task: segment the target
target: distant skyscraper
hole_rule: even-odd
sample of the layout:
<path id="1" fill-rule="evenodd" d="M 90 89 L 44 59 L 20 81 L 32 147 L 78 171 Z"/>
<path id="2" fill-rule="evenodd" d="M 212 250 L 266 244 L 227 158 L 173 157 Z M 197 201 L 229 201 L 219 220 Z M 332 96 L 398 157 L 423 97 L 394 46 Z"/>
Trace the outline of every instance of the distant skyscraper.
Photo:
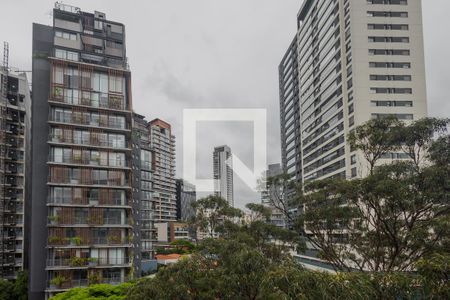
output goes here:
<path id="1" fill-rule="evenodd" d="M 154 153 L 154 159 L 153 188 L 154 218 L 155 222 L 159 222 L 176 221 L 176 194 L 175 171 L 175 136 L 172 134 L 171 125 L 168 123 L 159 119 L 155 119 L 149 122 L 149 129 L 152 149 Z"/>
<path id="2" fill-rule="evenodd" d="M 366 176 L 367 167 L 360 153 L 349 148 L 346 137 L 351 130 L 371 119 L 392 115 L 401 120 L 417 120 L 427 115 L 425 76 L 421 9 L 421 0 L 369 0 L 365 1 L 347 0 L 305 0 L 297 16 L 298 32 L 279 66 L 281 132 L 283 163 L 284 172 L 290 174 L 292 178 L 304 183 L 312 180 L 330 178 L 350 178 Z M 389 153 L 382 158 L 387 160 L 406 158 L 400 153 Z"/>
<path id="3" fill-rule="evenodd" d="M 181 221 L 187 221 L 191 219 L 191 218 L 195 216 L 195 210 L 193 206 L 196 200 L 196 186 L 182 179 L 177 179 L 176 183 L 177 191 L 177 219 Z"/>
<path id="4" fill-rule="evenodd" d="M 139 201 L 133 201 L 132 152 L 131 134 L 132 120 L 131 73 L 127 64 L 124 25 L 107 19 L 104 13 L 99 12 L 89 13 L 72 6 L 56 3 L 53 12 L 53 26 L 33 24 L 33 44 L 32 81 L 33 85 L 32 118 L 31 187 L 27 192 L 31 197 L 31 204 L 27 207 L 31 220 L 29 225 L 30 235 L 29 299 L 41 299 L 74 287 L 81 287 L 98 282 L 116 284 L 139 275 L 139 244 L 135 242 L 133 212 L 139 209 Z"/>
<path id="5" fill-rule="evenodd" d="M 135 155 L 133 169 L 136 173 L 133 188 L 140 205 L 140 215 L 135 217 L 140 219 L 139 225 L 142 256 L 143 263 L 148 260 L 153 258 L 153 244 L 159 240 L 156 224 L 160 224 L 177 221 L 177 208 L 175 176 L 175 138 L 171 133 L 171 125 L 159 119 L 155 119 L 151 121 L 146 121 L 144 116 L 134 113 L 133 128 L 133 139 Z"/>
<path id="6" fill-rule="evenodd" d="M 14 279 L 24 267 L 24 260 L 25 246 L 24 239 L 28 237 L 24 235 L 24 227 L 27 223 L 24 217 L 25 205 L 29 202 L 25 195 L 25 175 L 28 170 L 24 167 L 28 152 L 24 151 L 29 147 L 31 112 L 31 103 L 29 87 L 26 74 L 9 71 L 7 66 L 0 66 L 0 73 L 1 82 L 0 89 L 0 279 Z"/>
<path id="7" fill-rule="evenodd" d="M 213 157 L 213 172 L 215 183 L 215 195 L 223 198 L 229 202 L 230 206 L 234 206 L 233 189 L 233 178 L 232 159 L 232 155 L 231 150 L 228 146 L 224 145 L 225 146 L 219 146 L 214 148 Z M 229 165 L 225 162 L 229 161 Z"/>

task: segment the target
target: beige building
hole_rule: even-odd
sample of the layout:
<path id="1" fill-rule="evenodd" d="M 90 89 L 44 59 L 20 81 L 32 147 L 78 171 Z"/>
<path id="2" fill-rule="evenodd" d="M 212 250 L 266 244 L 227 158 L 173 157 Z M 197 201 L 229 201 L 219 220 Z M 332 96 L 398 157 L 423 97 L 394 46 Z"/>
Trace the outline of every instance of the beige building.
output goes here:
<path id="1" fill-rule="evenodd" d="M 350 151 L 347 141 L 347 135 L 353 129 L 371 119 L 392 115 L 403 121 L 417 120 L 427 115 L 426 91 L 421 6 L 421 0 L 369 0 L 365 1 L 347 0 L 305 0 L 298 14 L 298 30 L 294 39 L 295 47 L 291 45 L 280 66 L 280 100 L 283 149 L 285 156 L 283 165 L 284 171 L 290 174 L 300 174 L 301 182 L 334 177 L 351 178 L 364 176 L 367 170 L 363 158 L 355 152 Z M 298 65 L 293 73 L 296 80 L 288 79 L 287 70 L 292 69 L 290 60 L 285 57 L 295 57 Z M 389 153 L 384 159 L 401 159 L 406 158 L 402 153 Z M 296 49 L 296 53 L 292 54 L 292 49 Z"/>

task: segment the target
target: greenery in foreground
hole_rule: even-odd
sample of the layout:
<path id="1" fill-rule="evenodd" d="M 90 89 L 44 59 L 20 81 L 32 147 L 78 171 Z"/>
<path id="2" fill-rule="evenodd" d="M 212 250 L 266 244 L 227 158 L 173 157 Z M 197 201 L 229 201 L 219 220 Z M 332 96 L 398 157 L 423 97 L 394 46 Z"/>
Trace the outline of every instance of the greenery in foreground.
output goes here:
<path id="1" fill-rule="evenodd" d="M 260 237 L 261 233 L 271 229 L 267 225 L 257 222 L 227 233 L 227 238 L 209 239 L 201 243 L 200 250 L 189 258 L 160 270 L 155 277 L 142 279 L 137 282 L 123 284 L 119 286 L 103 285 L 94 285 L 87 288 L 77 288 L 55 296 L 51 300 L 112 299 L 128 299 L 132 300 L 153 299 L 206 299 L 323 299 L 450 299 L 450 288 L 447 282 L 450 269 L 448 263 L 449 257 L 437 256 L 417 263 L 418 272 L 414 274 L 400 273 L 375 273 L 349 272 L 334 274 L 309 271 L 304 269 L 281 252 L 279 248 L 264 242 Z"/>
<path id="2" fill-rule="evenodd" d="M 236 222 L 242 211 L 229 207 L 225 200 L 212 196 L 199 200 L 196 205 L 198 214 L 192 224 L 213 238 L 206 239 L 194 248 L 192 256 L 162 269 L 153 277 L 115 287 L 102 285 L 92 286 L 85 289 L 75 289 L 55 296 L 53 300 L 98 299 L 175 299 L 179 300 L 212 299 L 450 299 L 450 216 L 450 135 L 444 135 L 449 120 L 423 119 L 406 126 L 393 119 L 373 120 L 357 128 L 349 137 L 350 147 L 361 152 L 366 161 L 360 163 L 368 168 L 368 177 L 350 181 L 339 179 L 312 182 L 303 187 L 290 186 L 284 175 L 268 181 L 273 191 L 286 191 L 288 187 L 298 192 L 292 201 L 281 195 L 273 195 L 274 203 L 286 216 L 293 230 L 280 229 L 266 222 L 270 216 L 269 210 L 258 204 L 247 205 L 255 218 L 245 224 Z M 306 270 L 290 258 L 290 250 L 303 251 L 306 242 L 313 244 L 319 251 L 320 256 L 330 262 L 338 272 L 334 274 Z M 383 165 L 378 162 L 388 153 L 405 153 L 410 159 Z M 294 216 L 288 212 L 294 206 L 301 214 Z"/>
<path id="3" fill-rule="evenodd" d="M 26 272 L 22 272 L 17 275 L 17 280 L 11 281 L 0 279 L 0 300 L 27 300 L 27 292 L 28 276 Z"/>

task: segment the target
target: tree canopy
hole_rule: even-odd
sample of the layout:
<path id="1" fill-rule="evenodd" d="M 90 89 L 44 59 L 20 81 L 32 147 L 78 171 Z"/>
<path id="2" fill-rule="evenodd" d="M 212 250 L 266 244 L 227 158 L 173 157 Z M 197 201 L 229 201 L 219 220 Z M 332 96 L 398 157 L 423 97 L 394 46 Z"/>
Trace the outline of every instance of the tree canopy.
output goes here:
<path id="1" fill-rule="evenodd" d="M 350 180 L 340 178 L 307 182 L 303 187 L 297 187 L 295 196 L 284 200 L 280 206 L 280 197 L 273 200 L 275 206 L 290 208 L 294 207 L 302 213 L 296 215 L 285 213 L 287 217 L 301 236 L 318 250 L 321 257 L 333 264 L 337 270 L 385 271 L 412 271 L 416 262 L 437 253 L 449 254 L 450 213 L 450 137 L 445 134 L 449 120 L 428 118 L 416 121 L 406 125 L 393 118 L 373 119 L 355 130 L 349 136 L 350 147 L 364 158 L 358 168 L 368 168 L 366 177 Z M 284 174 L 268 181 L 272 184 L 287 186 L 292 183 Z M 383 160 L 389 153 L 404 153 L 403 157 L 408 158 L 391 162 Z"/>

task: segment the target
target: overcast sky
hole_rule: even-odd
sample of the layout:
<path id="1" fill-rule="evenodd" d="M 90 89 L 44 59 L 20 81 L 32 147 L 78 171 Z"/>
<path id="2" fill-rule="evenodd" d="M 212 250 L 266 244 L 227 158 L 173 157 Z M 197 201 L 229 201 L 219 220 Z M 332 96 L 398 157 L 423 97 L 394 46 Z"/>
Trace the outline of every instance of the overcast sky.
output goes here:
<path id="1" fill-rule="evenodd" d="M 63 2 L 79 7 L 84 11 L 91 12 L 97 10 L 105 13 L 108 19 L 124 23 L 126 27 L 126 46 L 132 73 L 133 100 L 134 110 L 150 119 L 158 117 L 171 123 L 177 139 L 177 175 L 182 176 L 182 111 L 186 108 L 266 108 L 268 116 L 268 163 L 280 162 L 278 89 L 277 66 L 296 31 L 296 15 L 303 0 L 147 0 L 143 1 L 103 0 L 73 0 Z M 450 26 L 450 1 L 445 0 L 422 1 L 423 9 L 429 114 L 433 116 L 450 117 L 450 61 L 448 57 L 450 45 L 448 30 Z M 25 70 L 31 70 L 31 54 L 32 22 L 52 25 L 51 12 L 55 1 L 39 0 L 1 0 L 0 41 L 7 40 L 10 45 L 10 65 Z M 236 155 L 251 168 L 253 164 L 252 124 L 247 122 L 240 123 L 206 122 L 197 131 L 197 139 L 199 176 L 207 178 L 212 176 L 212 153 L 214 146 L 228 144 Z M 248 189 L 235 175 L 235 203 L 241 207 L 248 202 L 259 202 L 259 195 Z"/>

